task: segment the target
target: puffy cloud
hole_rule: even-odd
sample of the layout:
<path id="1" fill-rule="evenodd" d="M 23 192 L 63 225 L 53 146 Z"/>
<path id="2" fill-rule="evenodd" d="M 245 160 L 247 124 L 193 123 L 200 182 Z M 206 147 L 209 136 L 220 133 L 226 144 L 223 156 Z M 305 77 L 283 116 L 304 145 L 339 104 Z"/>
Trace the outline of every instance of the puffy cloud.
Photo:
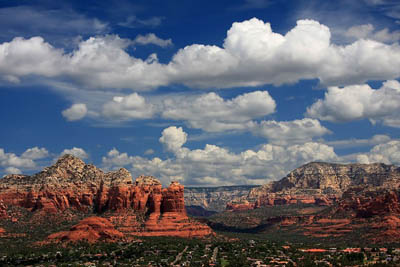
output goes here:
<path id="1" fill-rule="evenodd" d="M 84 149 L 75 147 L 74 147 L 70 149 L 65 149 L 62 151 L 60 155 L 70 154 L 77 157 L 81 159 L 85 159 L 88 158 L 88 154 L 86 153 Z"/>
<path id="2" fill-rule="evenodd" d="M 107 168 L 116 167 L 120 167 L 125 166 L 134 162 L 134 157 L 130 157 L 127 153 L 121 153 L 115 148 L 114 148 L 108 152 L 106 157 L 103 157 L 102 159 L 103 165 Z"/>
<path id="3" fill-rule="evenodd" d="M 14 81 L 19 81 L 19 78 L 28 75 L 37 75 L 47 77 L 52 77 L 57 75 L 61 72 L 65 71 L 64 67 L 66 63 L 66 59 L 64 58 L 62 50 L 56 49 L 46 42 L 40 37 L 33 37 L 29 39 L 25 39 L 20 37 L 16 37 L 10 42 L 6 42 L 0 45 L 0 76 L 4 76 L 9 77 L 6 79 L 14 79 Z"/>
<path id="4" fill-rule="evenodd" d="M 158 37 L 153 33 L 149 33 L 145 35 L 139 35 L 133 40 L 133 44 L 145 45 L 149 44 L 153 44 L 161 47 L 165 47 L 172 46 L 173 44 L 171 39 L 167 39 L 165 40 Z"/>
<path id="5" fill-rule="evenodd" d="M 330 133 L 330 131 L 321 125 L 318 120 L 307 118 L 303 118 L 305 119 L 290 121 L 284 121 L 280 122 L 274 121 L 262 121 L 259 123 L 253 123 L 251 128 L 253 133 L 260 136 L 264 137 L 268 139 L 270 143 L 283 145 L 299 143 L 304 143 L 311 140 L 315 137 L 319 137 L 326 134 Z"/>
<path id="6" fill-rule="evenodd" d="M 144 153 L 144 155 L 151 155 L 155 153 L 156 152 L 152 149 L 147 149 Z"/>
<path id="7" fill-rule="evenodd" d="M 80 84 L 93 88 L 130 88 L 139 90 L 143 90 L 156 87 L 167 84 L 167 78 L 163 71 L 163 66 L 159 64 L 156 57 L 152 55 L 146 60 L 131 57 L 125 50 L 131 43 L 129 40 L 119 38 L 118 36 L 112 35 L 101 37 L 92 37 L 85 41 L 80 42 L 77 50 L 68 55 L 63 56 L 68 58 L 67 67 L 67 71 L 59 73 L 59 75 L 67 75 Z"/>
<path id="8" fill-rule="evenodd" d="M 371 24 L 362 24 L 364 25 L 359 25 L 350 27 L 344 34 L 345 36 L 349 37 L 353 37 L 357 39 L 367 38 L 371 33 L 374 29 L 374 26 Z"/>
<path id="9" fill-rule="evenodd" d="M 5 167 L 9 166 L 18 167 L 30 168 L 35 166 L 35 163 L 30 159 L 19 157 L 13 153 L 6 153 L 5 154 L 4 149 L 0 149 L 0 165 Z"/>
<path id="10" fill-rule="evenodd" d="M 234 23 L 228 33 L 223 47 L 192 45 L 178 51 L 169 66 L 175 70 L 176 78 L 188 86 L 199 87 L 215 87 L 256 86 L 262 84 L 271 84 L 294 83 L 301 79 L 319 79 L 322 83 L 335 85 L 352 84 L 373 79 L 378 80 L 387 77 L 395 78 L 399 76 L 399 71 L 393 69 L 393 65 L 400 66 L 400 47 L 396 45 L 387 45 L 371 40 L 359 40 L 344 47 L 330 43 L 330 32 L 329 28 L 312 20 L 299 20 L 296 26 L 285 35 L 278 34 L 273 32 L 269 23 L 254 18 L 240 23 Z"/>
<path id="11" fill-rule="evenodd" d="M 369 153 L 365 153 L 356 155 L 356 158 L 358 162 L 363 163 L 369 163 L 380 162 L 388 164 L 394 164 L 399 165 L 400 163 L 400 141 L 398 140 L 395 140 L 382 144 L 377 145 L 372 148 Z"/>
<path id="12" fill-rule="evenodd" d="M 87 109 L 86 104 L 80 103 L 76 104 L 74 104 L 69 108 L 63 111 L 62 110 L 62 115 L 69 121 L 74 121 L 79 120 L 85 117 L 87 113 Z"/>
<path id="13" fill-rule="evenodd" d="M 329 28 L 314 20 L 298 20 L 296 26 L 284 35 L 273 32 L 270 24 L 255 18 L 246 21 L 233 23 L 226 36 L 223 47 L 193 44 L 179 50 L 168 64 L 161 64 L 154 54 L 143 60 L 127 53 L 127 47 L 133 42 L 114 35 L 92 37 L 79 43 L 77 49 L 67 53 L 50 45 L 39 36 L 28 39 L 16 38 L 11 41 L 0 44 L 0 78 L 15 82 L 25 77 L 39 76 L 54 80 L 60 79 L 74 83 L 84 88 L 104 88 L 146 90 L 172 84 L 183 84 L 190 87 L 207 88 L 213 87 L 222 88 L 271 84 L 294 83 L 302 79 L 319 79 L 323 84 L 336 85 L 359 84 L 369 80 L 394 79 L 400 77 L 400 46 L 396 44 L 389 45 L 373 40 L 360 39 L 348 45 L 336 45 L 330 42 L 331 34 Z"/>
<path id="14" fill-rule="evenodd" d="M 42 148 L 34 147 L 26 150 L 21 156 L 22 158 L 31 159 L 33 160 L 45 158 L 49 156 L 49 153 L 47 149 L 46 148 Z"/>
<path id="15" fill-rule="evenodd" d="M 275 111 L 276 104 L 267 91 L 257 91 L 241 95 L 230 100 L 226 100 L 214 93 L 210 93 L 196 96 L 168 98 L 163 103 L 162 117 L 169 119 L 186 121 L 191 128 L 199 128 L 209 132 L 216 132 L 228 130 L 246 129 L 248 124 L 252 119 L 269 115 Z"/>
<path id="16" fill-rule="evenodd" d="M 182 127 L 176 128 L 178 127 L 172 126 L 163 130 L 162 135 L 159 140 L 165 147 L 168 151 L 175 152 L 179 150 L 186 141 L 187 139 L 187 134 L 183 131 Z"/>
<path id="17" fill-rule="evenodd" d="M 155 112 L 155 106 L 152 104 L 146 102 L 145 98 L 135 93 L 127 96 L 118 96 L 114 97 L 112 101 L 106 103 L 103 107 L 103 112 L 102 110 L 103 115 L 109 118 L 113 118 L 118 120 L 139 119 L 151 118 Z"/>
<path id="18" fill-rule="evenodd" d="M 6 172 L 10 172 L 11 170 L 15 171 L 18 167 L 19 170 L 20 168 L 27 169 L 31 169 L 36 167 L 36 165 L 32 158 L 28 157 L 30 156 L 34 156 L 35 152 L 30 152 L 36 150 L 36 148 L 32 148 L 32 150 L 28 149 L 28 150 L 24 152 L 25 156 L 17 156 L 16 154 L 12 153 L 7 153 L 3 150 L 5 149 L 0 148 L 0 167 L 6 168 Z"/>
<path id="19" fill-rule="evenodd" d="M 395 80 L 384 82 L 381 88 L 374 90 L 368 84 L 360 85 L 354 85 L 341 88 L 337 87 L 329 87 L 324 99 L 320 99 L 309 107 L 307 109 L 307 115 L 311 117 L 329 121 L 338 122 L 357 120 L 367 118 L 373 122 L 377 121 L 389 126 L 396 127 L 400 127 L 400 120 L 397 115 L 400 111 L 400 83 Z"/>
<path id="20" fill-rule="evenodd" d="M 21 174 L 22 172 L 21 170 L 15 167 L 8 167 L 5 169 L 5 173 L 8 174 Z"/>
<path id="21" fill-rule="evenodd" d="M 330 141 L 326 142 L 326 144 L 337 148 L 347 148 L 352 147 L 369 146 L 376 145 L 389 142 L 391 139 L 390 137 L 386 135 L 378 134 L 379 135 L 375 135 L 368 139 L 356 139 L 340 140 Z"/>
<path id="22" fill-rule="evenodd" d="M 281 146 L 268 144 L 264 145 L 258 150 L 247 150 L 240 153 L 234 153 L 224 148 L 214 145 L 208 144 L 202 149 L 196 149 L 192 150 L 182 146 L 187 135 L 180 128 L 172 127 L 168 127 L 172 140 L 170 144 L 175 144 L 171 149 L 174 153 L 175 157 L 164 160 L 157 157 L 150 159 L 137 156 L 130 156 L 115 149 L 111 150 L 106 157 L 103 157 L 103 163 L 107 168 L 111 168 L 124 166 L 130 168 L 135 177 L 143 173 L 159 177 L 164 184 L 168 184 L 171 179 L 179 180 L 186 185 L 221 185 L 244 184 L 263 184 L 269 180 L 281 178 L 294 168 L 305 163 L 318 160 L 323 161 L 336 161 L 339 159 L 332 147 L 324 144 L 309 142 L 301 145 Z M 175 141 L 175 136 L 180 136 L 179 141 Z M 168 135 L 163 132 L 163 136 Z"/>
<path id="23" fill-rule="evenodd" d="M 359 25 L 350 27 L 345 33 L 345 36 L 354 38 L 359 39 L 363 38 L 364 39 L 371 39 L 382 42 L 386 43 L 390 43 L 399 41 L 400 39 L 400 31 L 396 31 L 390 32 L 388 28 L 385 28 L 381 30 L 377 31 L 375 31 L 375 27 L 371 24 L 362 24 L 364 25 Z"/>

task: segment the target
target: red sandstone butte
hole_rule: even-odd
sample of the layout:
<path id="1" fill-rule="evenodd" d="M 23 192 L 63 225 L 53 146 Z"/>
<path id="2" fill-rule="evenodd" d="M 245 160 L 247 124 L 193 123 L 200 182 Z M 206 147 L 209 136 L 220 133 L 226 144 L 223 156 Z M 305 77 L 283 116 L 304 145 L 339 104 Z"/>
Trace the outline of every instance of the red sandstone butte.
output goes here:
<path id="1" fill-rule="evenodd" d="M 125 169 L 106 173 L 90 164 L 86 164 L 80 159 L 70 155 L 63 155 L 55 164 L 32 176 L 20 175 L 9 175 L 0 180 L 0 217 L 7 217 L 6 211 L 8 206 L 16 206 L 24 208 L 32 212 L 57 214 L 70 210 L 89 216 L 95 214 L 102 214 L 109 219 L 108 223 L 115 226 L 118 231 L 130 236 L 137 235 L 141 236 L 145 235 L 152 236 L 163 235 L 189 237 L 200 237 L 213 234 L 212 230 L 207 226 L 188 218 L 185 211 L 184 198 L 184 187 L 177 182 L 172 182 L 169 187 L 163 189 L 159 180 L 151 176 L 139 176 L 133 184 L 131 174 Z M 75 231 L 68 231 L 69 235 L 76 235 Z"/>
<path id="2" fill-rule="evenodd" d="M 140 233 L 137 235 L 146 236 L 169 236 L 192 237 L 200 237 L 214 234 L 213 231 L 207 226 L 188 218 L 186 214 L 184 203 L 184 187 L 177 182 L 172 182 L 170 186 L 167 188 L 162 189 L 161 196 L 160 201 L 153 201 L 154 205 L 152 212 L 145 224 L 146 231 Z"/>

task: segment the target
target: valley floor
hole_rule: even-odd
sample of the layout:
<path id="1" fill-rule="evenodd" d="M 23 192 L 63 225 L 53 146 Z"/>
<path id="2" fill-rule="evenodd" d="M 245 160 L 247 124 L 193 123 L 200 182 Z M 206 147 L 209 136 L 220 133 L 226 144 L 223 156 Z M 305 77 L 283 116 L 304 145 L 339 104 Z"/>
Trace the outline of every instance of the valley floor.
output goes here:
<path id="1" fill-rule="evenodd" d="M 383 246 L 350 248 L 342 246 L 332 247 L 327 244 L 317 244 L 313 246 L 299 243 L 279 242 L 273 242 L 263 239 L 257 239 L 257 235 L 243 235 L 239 234 L 234 238 L 219 233 L 216 238 L 208 239 L 186 239 L 167 237 L 159 237 L 143 238 L 127 243 L 103 243 L 89 244 L 84 242 L 67 245 L 55 245 L 15 247 L 11 251 L 4 241 L 10 242 L 14 240 L 2 240 L 0 251 L 0 266 L 124 266 L 268 266 L 396 266 L 400 266 L 400 244 Z"/>

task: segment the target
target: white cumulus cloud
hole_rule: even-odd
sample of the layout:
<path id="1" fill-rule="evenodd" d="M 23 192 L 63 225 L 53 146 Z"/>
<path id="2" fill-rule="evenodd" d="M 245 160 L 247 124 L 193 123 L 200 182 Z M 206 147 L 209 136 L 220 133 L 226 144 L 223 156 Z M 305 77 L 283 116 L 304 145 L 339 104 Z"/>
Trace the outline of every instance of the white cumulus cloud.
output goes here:
<path id="1" fill-rule="evenodd" d="M 167 39 L 165 40 L 158 37 L 153 33 L 149 33 L 145 35 L 139 35 L 133 40 L 133 44 L 138 44 L 142 45 L 153 44 L 161 47 L 165 47 L 172 46 L 173 44 L 171 39 Z"/>
<path id="2" fill-rule="evenodd" d="M 328 129 L 322 126 L 318 120 L 307 118 L 299 120 L 288 121 L 284 121 L 278 122 L 273 120 L 269 121 L 262 121 L 258 123 L 254 123 L 251 127 L 252 132 L 256 135 L 264 137 L 268 139 L 270 143 L 282 145 L 301 143 L 304 143 L 312 140 L 313 138 L 322 136 L 331 132 Z"/>
<path id="3" fill-rule="evenodd" d="M 400 83 L 395 80 L 384 82 L 380 89 L 372 89 L 368 84 L 347 86 L 342 88 L 336 87 L 329 87 L 324 99 L 320 99 L 309 107 L 306 114 L 311 117 L 334 122 L 342 122 L 362 119 L 366 118 L 374 122 L 381 122 L 387 126 L 400 127 L 400 120 L 397 115 L 400 113 Z"/>
<path id="4" fill-rule="evenodd" d="M 33 147 L 28 149 L 23 153 L 19 156 L 14 153 L 5 152 L 4 148 L 0 148 L 0 173 L 3 167 L 3 172 L 7 173 L 11 173 L 18 174 L 22 172 L 22 170 L 29 170 L 36 169 L 37 166 L 34 160 L 40 159 L 48 157 L 48 151 L 44 148 Z"/>
<path id="5" fill-rule="evenodd" d="M 352 147 L 371 146 L 376 145 L 384 143 L 391 141 L 391 137 L 387 135 L 378 134 L 371 137 L 372 138 L 363 139 L 359 139 L 353 138 L 345 140 L 339 140 L 329 141 L 325 143 L 336 148 L 347 148 Z"/>
<path id="6" fill-rule="evenodd" d="M 276 104 L 267 91 L 256 91 L 246 94 L 240 95 L 230 100 L 225 100 L 217 94 L 213 93 L 204 94 L 199 96 L 191 96 L 168 98 L 163 102 L 163 110 L 161 115 L 163 118 L 186 121 L 190 127 L 202 129 L 209 132 L 217 132 L 227 130 L 242 130 L 247 128 L 247 124 L 253 119 L 269 115 L 275 111 Z"/>
<path id="7" fill-rule="evenodd" d="M 65 149 L 61 152 L 60 156 L 67 154 L 69 154 L 77 157 L 81 159 L 85 159 L 88 158 L 88 155 L 85 150 L 81 148 L 74 147 L 70 149 Z"/>
<path id="8" fill-rule="evenodd" d="M 400 32 L 399 30 L 391 32 L 390 32 L 388 28 L 384 28 L 378 31 L 376 31 L 374 26 L 371 24 L 364 24 L 362 25 L 358 25 L 350 27 L 345 33 L 345 36 L 354 38 L 359 39 L 363 38 L 364 39 L 370 39 L 378 41 L 385 43 L 389 43 L 398 42 L 400 39 Z"/>
<path id="9" fill-rule="evenodd" d="M 6 167 L 8 168 L 4 168 L 6 169 L 4 170 L 6 174 L 21 174 L 22 172 L 21 170 L 15 167 Z"/>
<path id="10" fill-rule="evenodd" d="M 182 126 L 178 128 L 174 126 L 170 126 L 162 131 L 162 135 L 159 140 L 165 147 L 168 151 L 174 152 L 178 151 L 187 140 L 187 134 L 183 131 Z"/>
<path id="11" fill-rule="evenodd" d="M 62 115 L 69 121 L 74 121 L 79 120 L 85 117 L 88 111 L 87 108 L 86 104 L 80 103 L 76 103 L 78 104 L 74 104 L 69 108 L 63 111 L 62 110 Z"/>
<path id="12" fill-rule="evenodd" d="M 47 149 L 46 148 L 42 148 L 34 147 L 26 150 L 21 156 L 22 158 L 31 159 L 33 160 L 45 158 L 49 156 L 49 153 Z"/>
<path id="13" fill-rule="evenodd" d="M 137 156 L 130 156 L 126 153 L 122 153 L 115 149 L 111 150 L 103 160 L 103 165 L 109 168 L 115 168 L 124 166 L 130 168 L 134 176 L 143 174 L 153 175 L 161 179 L 164 184 L 168 184 L 172 180 L 179 180 L 186 185 L 221 185 L 244 184 L 262 184 L 272 179 L 278 179 L 284 177 L 288 172 L 302 164 L 312 161 L 337 161 L 339 158 L 335 153 L 332 147 L 320 143 L 310 142 L 299 145 L 284 146 L 268 144 L 264 145 L 258 150 L 247 150 L 240 153 L 235 153 L 225 148 L 210 144 L 206 144 L 203 149 L 190 149 L 183 146 L 186 140 L 186 134 L 181 128 L 169 127 L 163 131 L 163 139 L 159 141 L 170 146 L 170 150 L 174 153 L 174 157 L 163 160 L 157 157 L 149 159 Z"/>
<path id="14" fill-rule="evenodd" d="M 135 93 L 127 96 L 115 96 L 112 101 L 106 103 L 103 107 L 103 112 L 102 110 L 103 115 L 109 118 L 113 118 L 119 120 L 138 119 L 142 119 L 151 118 L 154 114 L 156 110 L 154 105 L 146 102 L 145 98 Z"/>
<path id="15" fill-rule="evenodd" d="M 361 163 L 373 163 L 377 162 L 380 163 L 400 165 L 400 141 L 398 140 L 393 140 L 386 143 L 380 144 L 375 146 L 371 149 L 369 153 L 364 153 L 356 155 L 357 161 Z"/>
<path id="16" fill-rule="evenodd" d="M 294 83 L 303 79 L 317 79 L 326 85 L 336 86 L 363 83 L 370 80 L 382 80 L 395 79 L 400 76 L 400 47 L 397 43 L 389 44 L 369 39 L 359 39 L 347 45 L 339 45 L 332 43 L 330 29 L 314 20 L 299 20 L 295 26 L 285 34 L 275 33 L 269 23 L 255 18 L 248 20 L 234 23 L 228 31 L 223 46 L 192 44 L 178 50 L 170 62 L 165 64 L 158 62 L 156 54 L 151 54 L 145 61 L 128 53 L 127 48 L 133 42 L 114 35 L 98 36 L 80 41 L 76 49 L 67 53 L 52 46 L 41 37 L 24 38 L 18 37 L 9 42 L 0 43 L 0 78 L 15 82 L 22 81 L 26 77 L 35 77 L 47 80 L 67 81 L 85 89 L 101 88 L 147 90 L 173 84 L 182 84 L 190 87 L 203 88 L 223 88 L 272 84 Z M 381 39 L 388 39 L 389 32 L 381 32 Z"/>

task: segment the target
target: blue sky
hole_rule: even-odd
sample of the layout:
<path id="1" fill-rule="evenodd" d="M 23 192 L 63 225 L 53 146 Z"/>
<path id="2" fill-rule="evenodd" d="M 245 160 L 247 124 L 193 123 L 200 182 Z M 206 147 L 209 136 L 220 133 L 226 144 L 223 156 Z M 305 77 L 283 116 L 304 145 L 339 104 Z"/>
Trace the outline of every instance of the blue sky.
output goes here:
<path id="1" fill-rule="evenodd" d="M 165 184 L 176 179 L 185 185 L 200 186 L 247 184 L 261 184 L 284 176 L 293 169 L 307 162 L 314 161 L 400 164 L 400 4 L 395 0 L 312 1 L 247 0 L 239 1 L 115 1 L 0 1 L 0 133 L 0 175 L 11 173 L 33 173 L 52 163 L 62 154 L 71 153 L 106 170 L 126 167 L 135 177 L 141 174 L 155 175 Z"/>

